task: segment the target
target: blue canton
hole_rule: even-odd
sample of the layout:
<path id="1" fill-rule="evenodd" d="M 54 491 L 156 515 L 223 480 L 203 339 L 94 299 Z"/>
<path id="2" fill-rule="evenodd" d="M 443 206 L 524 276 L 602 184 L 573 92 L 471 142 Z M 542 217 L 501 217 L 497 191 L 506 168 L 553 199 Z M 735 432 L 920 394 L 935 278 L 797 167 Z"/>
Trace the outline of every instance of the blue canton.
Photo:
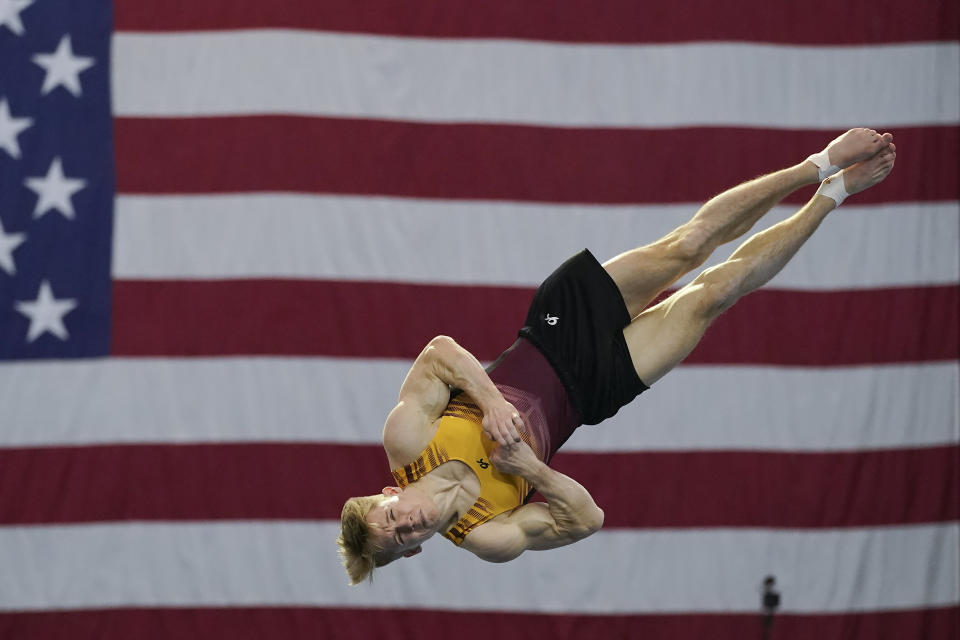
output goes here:
<path id="1" fill-rule="evenodd" d="M 110 269 L 115 182 L 110 94 L 110 53 L 112 10 L 110 0 L 0 0 L 0 359 L 105 357 L 110 347 L 111 284 Z"/>

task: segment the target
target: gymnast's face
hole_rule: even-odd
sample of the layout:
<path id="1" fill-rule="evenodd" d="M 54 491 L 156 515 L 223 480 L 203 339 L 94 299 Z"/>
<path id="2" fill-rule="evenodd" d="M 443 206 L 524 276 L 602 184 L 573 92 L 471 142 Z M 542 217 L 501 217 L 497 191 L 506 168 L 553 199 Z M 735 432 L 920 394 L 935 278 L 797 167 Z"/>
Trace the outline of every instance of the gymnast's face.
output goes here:
<path id="1" fill-rule="evenodd" d="M 395 487 L 387 487 L 382 490 L 387 499 L 378 506 L 371 508 L 365 518 L 372 526 L 372 533 L 380 546 L 386 551 L 407 557 L 415 555 L 421 551 L 421 543 L 433 535 L 439 526 L 439 511 L 429 496 L 413 487 L 402 489 Z"/>

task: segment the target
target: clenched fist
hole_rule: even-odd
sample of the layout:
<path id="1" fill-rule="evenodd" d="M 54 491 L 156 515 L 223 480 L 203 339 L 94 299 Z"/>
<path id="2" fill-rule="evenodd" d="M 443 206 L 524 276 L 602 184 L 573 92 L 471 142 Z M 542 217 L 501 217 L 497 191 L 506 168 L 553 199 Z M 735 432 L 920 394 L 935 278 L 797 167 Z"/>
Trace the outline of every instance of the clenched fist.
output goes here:
<path id="1" fill-rule="evenodd" d="M 510 403 L 504 400 L 487 408 L 483 417 L 482 426 L 487 435 L 493 440 L 502 445 L 521 441 L 519 433 L 524 426 L 523 421 L 515 407 Z"/>
<path id="2" fill-rule="evenodd" d="M 490 456 L 491 462 L 498 471 L 512 475 L 518 475 L 526 478 L 534 473 L 542 463 L 526 442 L 520 441 L 496 447 Z"/>

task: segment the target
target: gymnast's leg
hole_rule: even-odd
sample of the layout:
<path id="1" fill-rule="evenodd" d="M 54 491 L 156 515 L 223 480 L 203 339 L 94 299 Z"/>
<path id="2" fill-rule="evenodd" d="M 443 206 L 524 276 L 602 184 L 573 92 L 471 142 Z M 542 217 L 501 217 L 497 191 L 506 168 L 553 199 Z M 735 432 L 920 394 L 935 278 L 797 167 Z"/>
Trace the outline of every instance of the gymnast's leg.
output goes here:
<path id="1" fill-rule="evenodd" d="M 623 330 L 634 366 L 640 378 L 648 385 L 652 385 L 687 356 L 697 344 L 712 321 L 744 295 L 762 286 L 781 270 L 817 228 L 829 212 L 836 208 L 845 197 L 864 190 L 884 179 L 892 169 L 895 161 L 895 145 L 888 143 L 874 156 L 850 167 L 837 176 L 825 180 L 815 196 L 793 216 L 751 237 L 736 250 L 728 260 L 701 273 L 695 280 L 655 306 L 645 311 Z"/>
<path id="2" fill-rule="evenodd" d="M 716 248 L 743 235 L 769 210 L 796 189 L 819 182 L 831 172 L 845 168 L 874 155 L 889 144 L 893 137 L 889 134 L 880 134 L 870 129 L 859 128 L 850 130 L 833 141 L 821 152 L 794 166 L 752 180 L 722 193 L 705 203 L 692 219 L 652 244 L 620 254 L 603 265 L 622 293 L 631 317 L 635 319 L 657 295 L 686 273 L 702 265 Z"/>

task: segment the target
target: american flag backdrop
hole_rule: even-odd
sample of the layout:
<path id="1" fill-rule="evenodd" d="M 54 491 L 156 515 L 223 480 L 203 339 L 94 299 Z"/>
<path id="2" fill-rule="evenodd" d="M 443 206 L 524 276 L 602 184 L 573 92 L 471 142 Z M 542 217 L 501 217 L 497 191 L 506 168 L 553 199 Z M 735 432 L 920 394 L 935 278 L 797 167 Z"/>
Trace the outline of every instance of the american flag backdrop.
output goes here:
<path id="1" fill-rule="evenodd" d="M 0 0 L 0 639 L 392 638 L 760 638 L 761 582 L 773 574 L 782 597 L 771 639 L 960 639 L 960 6 L 955 0 L 653 3 L 521 0 L 281 0 Z M 417 557 L 381 570 L 372 585 L 349 588 L 334 547 L 342 501 L 391 483 L 379 434 L 409 365 L 430 337 L 446 333 L 487 363 L 512 342 L 536 285 L 565 258 L 588 246 L 601 261 L 655 239 L 685 221 L 711 195 L 756 175 L 798 162 L 847 128 L 862 125 L 895 132 L 898 164 L 884 184 L 846 201 L 774 281 L 725 313 L 686 362 L 604 425 L 579 429 L 553 465 L 586 485 L 607 515 L 603 531 L 573 546 L 489 565 L 437 538 Z M 789 215 L 813 193 L 810 187 L 774 209 L 757 229 Z"/>

